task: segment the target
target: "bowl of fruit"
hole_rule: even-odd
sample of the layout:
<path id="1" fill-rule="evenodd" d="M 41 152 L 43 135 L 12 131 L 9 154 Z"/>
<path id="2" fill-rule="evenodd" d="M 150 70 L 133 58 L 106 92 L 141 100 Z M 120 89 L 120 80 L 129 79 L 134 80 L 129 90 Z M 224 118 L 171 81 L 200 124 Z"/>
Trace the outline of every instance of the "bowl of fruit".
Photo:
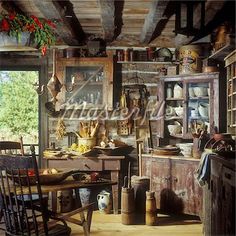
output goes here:
<path id="1" fill-rule="evenodd" d="M 39 169 L 39 178 L 40 184 L 46 184 L 44 185 L 50 184 L 48 185 L 58 183 L 66 179 L 66 178 L 74 173 L 78 172 L 74 170 L 66 171 L 64 171 L 53 168 L 49 169 Z M 36 178 L 34 169 L 29 169 L 27 170 L 21 170 L 20 177 L 20 179 L 21 185 L 25 186 L 28 185 L 28 180 L 30 185 L 35 185 L 36 183 Z M 19 180 L 17 172 L 16 174 L 15 181 L 19 183 Z"/>

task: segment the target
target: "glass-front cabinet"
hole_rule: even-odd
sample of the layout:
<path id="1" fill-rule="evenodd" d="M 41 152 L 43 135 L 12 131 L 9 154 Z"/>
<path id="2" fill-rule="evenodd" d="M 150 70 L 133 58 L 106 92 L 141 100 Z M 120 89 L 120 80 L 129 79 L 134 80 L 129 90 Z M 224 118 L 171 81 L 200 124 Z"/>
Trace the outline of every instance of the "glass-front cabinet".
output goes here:
<path id="1" fill-rule="evenodd" d="M 73 106 L 90 109 L 91 108 L 102 108 L 106 106 L 108 109 L 112 109 L 113 105 L 113 58 L 111 54 L 107 57 L 81 58 L 61 58 L 57 60 L 57 75 L 62 84 L 64 85 L 62 90 L 61 99 L 65 109 L 73 107 Z"/>
<path id="2" fill-rule="evenodd" d="M 161 137 L 173 137 L 187 139 L 191 139 L 195 135 L 201 135 L 201 132 L 205 131 L 211 134 L 219 128 L 219 115 L 219 84 L 218 86 L 219 73 L 213 72 L 215 73 L 206 73 L 186 75 L 180 75 L 169 77 L 165 77 L 161 78 L 161 84 L 159 94 L 160 102 L 164 102 L 164 108 L 160 124 L 160 129 Z"/>

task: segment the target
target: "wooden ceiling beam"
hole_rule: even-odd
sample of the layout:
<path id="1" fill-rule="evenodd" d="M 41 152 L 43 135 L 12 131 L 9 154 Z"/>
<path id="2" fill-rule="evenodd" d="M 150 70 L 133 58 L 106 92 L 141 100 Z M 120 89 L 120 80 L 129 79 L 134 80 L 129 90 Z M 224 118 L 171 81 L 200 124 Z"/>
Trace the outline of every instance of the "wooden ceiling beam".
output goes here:
<path id="1" fill-rule="evenodd" d="M 140 42 L 143 43 L 149 43 L 151 40 L 156 27 L 163 19 L 166 20 L 166 16 L 164 16 L 169 0 L 153 0 L 150 7 L 149 12 L 146 17 L 145 20 L 141 33 L 140 38 Z"/>
<path id="2" fill-rule="evenodd" d="M 112 41 L 114 37 L 115 27 L 115 7 L 114 0 L 98 0 L 98 3 L 100 7 L 101 15 L 101 20 L 102 26 L 104 33 L 104 40 L 110 42 L 108 41 Z"/>
<path id="3" fill-rule="evenodd" d="M 80 45 L 83 40 L 84 42 L 85 34 L 83 31 L 81 26 L 79 27 L 72 27 L 72 25 L 76 25 L 72 22 L 71 18 L 67 18 L 65 12 L 65 10 L 58 2 L 50 0 L 28 0 L 31 4 L 35 4 L 34 5 L 41 14 L 46 18 L 55 20 L 59 22 L 56 28 L 56 32 L 59 36 L 66 44 L 71 45 Z M 20 4 L 21 0 L 18 0 L 18 5 Z M 23 0 L 22 2 L 24 5 Z"/>
<path id="4" fill-rule="evenodd" d="M 216 15 L 223 7 L 225 3 L 225 1 L 216 1 L 208 0 L 205 4 L 205 26 L 206 26 L 214 19 Z M 194 40 L 195 36 L 188 36 L 180 34 L 176 34 L 178 35 L 175 38 L 175 46 L 177 47 L 191 43 Z M 199 28 L 201 20 L 200 8 L 196 8 L 193 13 L 194 18 L 193 27 L 195 28 Z"/>

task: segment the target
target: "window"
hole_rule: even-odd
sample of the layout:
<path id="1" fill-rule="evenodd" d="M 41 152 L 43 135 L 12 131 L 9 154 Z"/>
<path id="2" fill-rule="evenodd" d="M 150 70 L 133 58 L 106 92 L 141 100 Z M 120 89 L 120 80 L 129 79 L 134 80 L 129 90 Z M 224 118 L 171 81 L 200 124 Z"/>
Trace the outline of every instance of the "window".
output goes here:
<path id="1" fill-rule="evenodd" d="M 38 96 L 34 89 L 33 84 L 39 80 L 39 70 L 14 70 L 0 70 L 0 140 L 8 140 L 19 141 L 20 136 L 23 136 L 23 141 L 26 146 L 24 148 L 26 153 L 30 152 L 29 147 L 30 144 L 35 144 L 37 152 L 38 145 L 39 141 L 39 105 Z"/>

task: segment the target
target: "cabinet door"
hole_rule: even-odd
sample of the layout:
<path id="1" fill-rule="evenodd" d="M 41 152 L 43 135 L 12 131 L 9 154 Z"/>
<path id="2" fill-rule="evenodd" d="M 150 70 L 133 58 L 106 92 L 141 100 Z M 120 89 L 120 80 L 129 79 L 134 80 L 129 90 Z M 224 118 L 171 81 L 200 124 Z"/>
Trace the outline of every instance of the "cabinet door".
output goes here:
<path id="1" fill-rule="evenodd" d="M 186 119 L 187 123 L 186 129 L 186 136 L 191 138 L 193 132 L 200 136 L 200 134 L 196 127 L 196 124 L 200 126 L 197 127 L 206 126 L 207 126 L 206 129 L 209 133 L 213 133 L 214 123 L 213 125 L 214 116 L 213 95 L 213 90 L 209 89 L 212 88 L 212 83 L 208 82 L 203 82 L 199 83 L 195 82 L 190 82 L 192 83 L 187 83 L 187 115 Z"/>
<path id="2" fill-rule="evenodd" d="M 202 190 L 195 180 L 194 174 L 198 166 L 199 162 L 197 161 L 193 161 L 175 160 L 171 159 L 171 188 L 175 194 L 172 202 L 176 211 L 195 215 L 202 215 Z"/>
<path id="3" fill-rule="evenodd" d="M 63 58 L 58 60 L 57 65 L 57 74 L 62 84 L 64 84 L 63 92 L 59 94 L 58 98 L 63 105 L 65 109 L 82 108 L 86 109 L 95 108 L 101 108 L 106 106 L 111 109 L 113 106 L 113 58 L 111 57 L 103 58 Z"/>
<path id="4" fill-rule="evenodd" d="M 151 158 L 151 156 L 149 157 L 143 158 L 143 164 L 142 168 L 143 172 L 143 175 L 150 177 L 151 190 L 155 192 L 156 202 L 157 208 L 164 210 L 168 209 L 169 203 L 169 198 L 168 198 L 170 190 L 170 170 L 169 159 L 167 158 Z"/>

